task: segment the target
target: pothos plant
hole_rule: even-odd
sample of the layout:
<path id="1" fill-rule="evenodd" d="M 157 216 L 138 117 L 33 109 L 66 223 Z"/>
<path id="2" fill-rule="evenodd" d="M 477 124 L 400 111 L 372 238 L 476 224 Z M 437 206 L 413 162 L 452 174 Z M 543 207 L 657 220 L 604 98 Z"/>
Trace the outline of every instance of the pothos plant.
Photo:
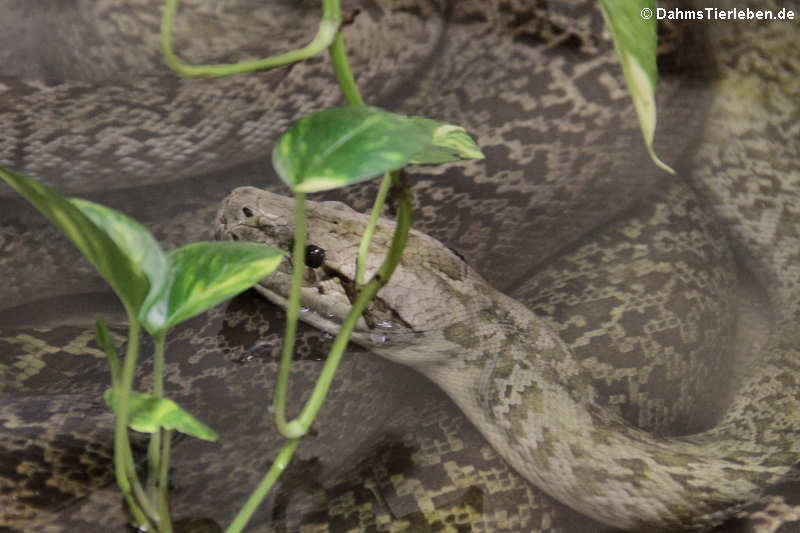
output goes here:
<path id="1" fill-rule="evenodd" d="M 306 47 L 264 59 L 233 64 L 192 66 L 181 62 L 173 51 L 171 29 L 179 0 L 166 0 L 161 25 L 161 42 L 165 63 L 182 76 L 225 76 L 284 66 L 328 51 L 334 72 L 348 107 L 317 111 L 299 119 L 281 136 L 271 155 L 276 174 L 290 187 L 296 198 L 292 283 L 287 310 L 287 324 L 273 404 L 276 426 L 286 440 L 271 467 L 225 532 L 240 532 L 291 459 L 303 435 L 308 431 L 324 400 L 355 324 L 371 299 L 390 278 L 401 257 L 411 224 L 411 198 L 408 186 L 397 171 L 408 164 L 437 164 L 484 157 L 464 128 L 426 118 L 405 116 L 365 105 L 349 68 L 341 29 L 342 17 L 339 0 L 322 0 L 322 15 L 316 35 Z M 98 204 L 75 198 L 66 198 L 30 178 L 0 167 L 0 177 L 44 214 L 76 245 L 117 293 L 128 315 L 129 327 L 126 353 L 121 365 L 110 333 L 102 319 L 96 319 L 96 340 L 107 355 L 112 383 L 104 398 L 115 414 L 114 461 L 116 479 L 136 525 L 141 529 L 168 533 L 172 531 L 168 500 L 168 475 L 171 437 L 173 430 L 214 442 L 219 435 L 164 395 L 163 379 L 165 337 L 171 328 L 243 291 L 272 272 L 287 253 L 261 244 L 236 242 L 196 242 L 165 253 L 148 230 L 124 214 Z M 340 187 L 384 175 L 358 253 L 356 268 L 356 296 L 331 349 L 314 391 L 296 419 L 286 421 L 286 395 L 299 311 L 305 249 L 305 195 Z M 655 20 L 642 17 L 646 9 L 655 12 L 654 0 L 621 1 L 601 0 L 601 6 L 620 59 L 648 150 L 657 165 L 671 172 L 654 154 L 652 144 L 655 127 L 656 45 Z M 365 280 L 365 257 L 389 189 L 397 188 L 399 201 L 396 227 L 385 261 L 369 280 Z M 154 339 L 153 388 L 147 393 L 132 390 L 142 328 Z M 147 481 L 138 478 L 127 430 L 150 433 Z"/>

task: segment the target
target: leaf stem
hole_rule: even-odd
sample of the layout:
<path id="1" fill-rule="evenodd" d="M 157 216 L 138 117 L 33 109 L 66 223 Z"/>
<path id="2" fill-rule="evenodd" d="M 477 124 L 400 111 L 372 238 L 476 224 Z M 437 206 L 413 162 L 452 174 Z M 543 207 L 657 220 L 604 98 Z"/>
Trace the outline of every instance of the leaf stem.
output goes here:
<path id="1" fill-rule="evenodd" d="M 169 510 L 168 493 L 168 483 L 169 461 L 172 432 L 171 430 L 165 430 L 159 465 L 160 469 L 158 473 L 158 483 L 159 493 L 158 502 L 160 519 L 159 526 L 159 533 L 172 533 L 172 527 Z"/>
<path id="2" fill-rule="evenodd" d="M 123 492 L 123 496 L 133 517 L 134 521 L 140 529 L 145 528 L 151 528 L 150 522 L 136 502 L 130 490 L 128 493 Z"/>
<path id="3" fill-rule="evenodd" d="M 388 281 L 401 259 L 403 250 L 407 241 L 411 223 L 411 194 L 409 188 L 398 179 L 398 173 L 390 173 L 395 185 L 400 189 L 400 202 L 394 234 L 384 262 L 376 273 L 359 292 L 332 345 L 322 371 L 315 387 L 299 416 L 287 425 L 300 429 L 303 434 L 308 431 L 324 401 L 353 330 L 369 302 L 383 285 Z"/>
<path id="4" fill-rule="evenodd" d="M 164 466 L 168 471 L 168 465 L 161 465 L 162 455 L 161 439 L 163 430 L 159 428 L 151 434 L 151 436 L 148 448 L 148 462 L 149 466 L 148 483 L 148 493 L 152 501 L 159 501 L 158 490 L 160 474 Z M 153 337 L 155 348 L 154 352 L 153 383 L 152 394 L 156 397 L 163 397 L 164 352 L 165 342 L 165 331 L 157 334 Z M 169 524 L 169 515 L 160 511 L 160 516 L 159 525 L 165 523 Z"/>
<path id="5" fill-rule="evenodd" d="M 140 337 L 140 324 L 135 318 L 135 313 L 128 311 L 129 329 L 128 343 L 117 393 L 117 408 L 115 421 L 114 442 L 114 458 L 116 479 L 135 521 L 141 526 L 148 526 L 152 517 L 146 496 L 139 483 L 133 463 L 128 434 L 129 399 L 132 387 Z"/>
<path id="6" fill-rule="evenodd" d="M 340 0 L 322 0 L 322 20 L 332 20 L 341 21 L 341 13 Z"/>
<path id="7" fill-rule="evenodd" d="M 105 353 L 108 361 L 111 375 L 111 381 L 112 389 L 118 388 L 120 380 L 120 369 L 119 360 L 111 334 L 104 319 L 98 316 L 95 323 L 95 336 L 97 341 L 101 346 Z"/>
<path id="8" fill-rule="evenodd" d="M 290 292 L 286 312 L 286 327 L 279 372 L 273 402 L 276 425 L 280 433 L 288 438 L 297 438 L 303 435 L 306 431 L 298 432 L 297 424 L 286 423 L 286 399 L 289 375 L 299 316 L 300 298 L 305 265 L 306 216 L 305 209 L 305 193 L 296 193 L 294 240 L 292 256 L 292 274 Z"/>
<path id="9" fill-rule="evenodd" d="M 246 525 L 250 518 L 267 494 L 283 471 L 288 465 L 299 443 L 299 439 L 287 439 L 269 470 L 262 480 L 250 496 L 231 524 L 224 533 L 240 533 Z"/>
<path id="10" fill-rule="evenodd" d="M 354 79 L 347 57 L 343 36 L 341 30 L 338 30 L 330 47 L 329 52 L 333 69 L 341 90 L 349 105 L 354 106 L 358 106 L 365 105 Z"/>
<path id="11" fill-rule="evenodd" d="M 160 520 L 156 510 L 147 494 L 141 484 L 138 478 L 130 449 L 128 446 L 125 468 L 131 484 L 133 496 L 150 522 L 155 524 L 159 524 Z"/>
<path id="12" fill-rule="evenodd" d="M 312 40 L 304 47 L 280 54 L 261 59 L 228 64 L 189 65 L 180 60 L 174 52 L 172 31 L 173 23 L 179 0 L 166 0 L 161 21 L 160 33 L 162 54 L 165 62 L 169 67 L 180 75 L 188 77 L 210 76 L 217 77 L 275 68 L 313 57 L 321 53 L 330 46 L 337 34 L 342 19 L 332 17 L 336 10 L 332 13 L 330 9 L 324 9 L 316 34 Z"/>
<path id="13" fill-rule="evenodd" d="M 372 210 L 369 222 L 365 228 L 359 247 L 356 266 L 356 288 L 360 289 L 364 283 L 366 258 L 369 249 L 369 245 L 373 236 L 379 218 L 389 190 L 393 181 L 391 173 L 386 173 L 381 182 Z"/>
<path id="14" fill-rule="evenodd" d="M 276 419 L 283 416 L 283 427 L 299 434 L 296 438 L 288 438 L 271 468 L 227 529 L 225 533 L 240 533 L 281 473 L 287 466 L 299 442 L 299 437 L 306 433 L 313 422 L 326 396 L 353 329 L 368 303 L 388 280 L 401 260 L 403 250 L 407 241 L 411 223 L 411 194 L 407 186 L 399 180 L 397 172 L 391 174 L 393 184 L 400 189 L 400 202 L 395 230 L 387 255 L 378 271 L 360 292 L 343 323 L 334 341 L 323 369 L 311 396 L 304 407 L 299 418 L 285 424 L 285 402 L 278 409 L 278 399 L 284 402 L 288 379 L 288 370 L 291 359 L 291 349 L 287 349 L 287 345 L 293 345 L 295 330 L 288 336 L 293 297 L 297 299 L 294 316 L 295 325 L 299 301 L 299 289 L 304 268 L 297 268 L 298 254 L 302 247 L 298 247 L 298 234 L 305 238 L 305 195 L 298 192 L 296 214 L 293 279 L 287 310 L 287 330 L 276 392 Z M 302 224 L 302 232 L 298 232 L 297 224 Z"/>
<path id="15" fill-rule="evenodd" d="M 334 72 L 341 90 L 348 104 L 352 106 L 358 106 L 365 105 L 354 79 L 347 57 L 346 49 L 343 36 L 339 27 L 329 49 L 329 54 Z M 323 18 L 327 15 L 333 20 L 342 21 L 340 4 L 340 0 L 323 0 Z"/>

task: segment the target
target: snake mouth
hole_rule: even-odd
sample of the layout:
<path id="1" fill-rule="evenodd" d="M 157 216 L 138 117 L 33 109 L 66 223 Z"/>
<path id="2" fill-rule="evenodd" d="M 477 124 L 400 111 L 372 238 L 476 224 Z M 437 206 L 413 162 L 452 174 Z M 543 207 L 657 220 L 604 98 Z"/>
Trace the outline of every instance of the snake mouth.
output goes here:
<path id="1" fill-rule="evenodd" d="M 333 336 L 339 333 L 345 317 L 350 313 L 354 296 L 351 297 L 343 286 L 344 283 L 352 284 L 348 277 L 331 268 L 325 268 L 311 281 L 305 278 L 301 287 L 301 296 L 300 319 L 305 322 Z M 376 297 L 371 302 L 357 322 L 349 340 L 364 346 L 368 345 L 373 347 L 385 344 L 391 337 L 396 340 L 407 337 L 400 331 L 409 331 L 412 327 L 393 312 L 386 313 L 384 302 Z M 291 266 L 283 272 L 275 272 L 253 287 L 254 289 L 272 303 L 284 309 L 288 309 L 288 291 L 291 275 Z"/>
<path id="2" fill-rule="evenodd" d="M 293 229 L 288 213 L 278 212 L 272 215 L 257 207 L 239 204 L 235 206 L 227 206 L 218 215 L 217 238 L 245 242 L 258 242 L 285 251 L 289 256 L 277 269 L 254 286 L 256 290 L 274 304 L 283 308 L 287 307 L 291 283 L 293 263 L 291 256 L 294 242 Z M 335 264 L 322 248 L 309 243 L 304 261 L 305 265 L 301 286 L 301 319 L 327 332 L 336 334 L 355 297 L 355 284 L 342 265 Z M 362 318 L 356 329 L 365 331 L 370 328 Z"/>
<path id="3" fill-rule="evenodd" d="M 309 266 L 306 260 L 301 288 L 301 319 L 306 322 L 332 335 L 337 335 L 357 296 L 356 283 L 343 266 L 326 260 L 315 266 Z M 412 327 L 377 295 L 370 302 L 358 320 L 354 331 L 352 340 L 364 342 L 368 340 L 372 344 L 380 344 L 388 341 L 388 332 L 411 331 Z M 277 270 L 254 286 L 255 290 L 274 304 L 286 309 L 288 305 L 289 289 L 291 285 L 292 262 L 290 258 Z M 286 246 L 283 251 L 290 251 L 293 246 Z"/>
<path id="4" fill-rule="evenodd" d="M 355 284 L 352 278 L 328 260 L 324 260 L 321 264 L 309 266 L 306 259 L 301 285 L 301 320 L 333 335 L 337 333 L 355 298 Z M 226 232 L 231 240 L 235 240 L 260 242 L 287 252 L 289 255 L 276 270 L 256 284 L 253 288 L 268 300 L 283 309 L 287 309 L 291 283 L 293 263 L 291 256 L 293 245 L 293 237 L 281 228 L 273 226 L 267 231 L 263 225 L 246 221 L 240 221 L 229 226 Z M 366 320 L 360 318 L 356 327 L 357 331 L 368 332 L 370 328 Z"/>

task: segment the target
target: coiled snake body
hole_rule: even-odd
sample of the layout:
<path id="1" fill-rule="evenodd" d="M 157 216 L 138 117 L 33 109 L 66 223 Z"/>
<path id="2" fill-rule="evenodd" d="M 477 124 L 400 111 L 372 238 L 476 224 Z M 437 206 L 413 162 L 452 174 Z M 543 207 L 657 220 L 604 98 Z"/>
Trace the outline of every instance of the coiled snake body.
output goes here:
<path id="1" fill-rule="evenodd" d="M 714 43 L 713 94 L 705 72 L 662 69 L 660 147 L 666 161 L 684 161 L 681 179 L 662 178 L 643 153 L 635 121 L 608 42 L 600 38 L 601 17 L 578 2 L 552 6 L 530 2 L 408 2 L 368 3 L 347 34 L 359 81 L 372 103 L 464 124 L 487 153 L 487 163 L 444 169 L 416 169 L 421 227 L 463 251 L 490 282 L 516 298 L 495 290 L 437 242 L 417 233 L 401 270 L 368 316 L 369 325 L 392 324 L 392 330 L 362 330 L 357 340 L 383 356 L 415 367 L 442 387 L 506 461 L 533 483 L 583 513 L 618 527 L 707 527 L 722 520 L 781 480 L 798 458 L 797 341 L 798 227 L 797 56 L 791 52 L 796 23 L 758 25 L 708 24 L 701 33 Z M 337 101 L 325 64 L 310 62 L 285 71 L 219 82 L 177 81 L 159 68 L 155 53 L 115 55 L 121 69 L 101 65 L 110 41 L 154 45 L 156 11 L 136 10 L 142 3 L 76 2 L 78 20 L 99 23 L 88 33 L 65 31 L 65 40 L 85 39 L 91 60 L 73 66 L 58 51 L 43 54 L 38 72 L 21 60 L 8 62 L 0 112 L 0 158 L 8 165 L 58 183 L 65 192 L 121 188 L 134 197 L 129 181 L 179 179 L 261 157 L 265 143 L 300 113 Z M 1 367 L 5 394 L 20 394 L 2 407 L 4 466 L 13 482 L 38 479 L 50 467 L 50 497 L 88 493 L 108 479 L 108 468 L 93 473 L 88 481 L 58 473 L 75 451 L 81 464 L 102 463 L 107 415 L 77 399 L 82 391 L 97 397 L 105 384 L 101 361 L 86 365 L 85 382 L 72 370 L 58 377 L 59 364 L 48 354 L 91 353 L 85 329 L 68 342 L 47 340 L 64 334 L 64 325 L 30 330 L 1 324 L 8 354 Z M 203 400 L 200 385 L 233 397 L 232 408 L 249 400 L 245 383 L 231 388 L 231 374 L 253 382 L 252 371 L 230 371 L 208 346 L 232 346 L 203 327 L 190 326 L 177 338 L 193 347 L 183 364 L 170 368 L 174 397 L 224 427 L 227 418 L 216 414 L 220 400 Z M 49 249 L 53 233 L 28 230 L 28 218 L 10 220 L 4 235 L 3 273 L 27 272 L 3 290 L 4 301 L 26 300 L 39 293 L 68 294 L 88 283 L 72 270 L 29 269 L 26 265 L 71 264 Z M 356 214 L 335 204 L 316 208 L 309 239 L 327 250 L 326 267 L 313 275 L 308 297 L 325 296 L 305 315 L 327 330 L 344 302 L 338 288 L 351 274 L 352 258 L 342 246 L 360 223 Z M 211 178 L 187 194 L 160 192 L 165 202 L 128 211 L 150 222 L 170 244 L 199 237 L 221 189 Z M 246 188 L 228 199 L 216 230 L 225 237 L 264 238 L 265 228 L 278 227 L 277 244 L 287 245 L 287 202 Z M 769 327 L 744 342 L 730 340 L 736 327 L 736 287 L 747 285 L 765 298 Z M 182 486 L 222 487 L 226 495 L 262 453 L 223 445 L 222 458 L 234 451 L 236 474 L 188 473 Z M 721 396 L 708 379 L 725 381 L 737 347 L 747 368 L 720 420 L 697 420 L 692 413 Z M 245 5 L 242 12 L 283 29 L 302 14 L 305 5 L 276 2 L 262 19 Z M 222 36 L 205 49 L 185 51 L 190 58 L 206 53 L 219 59 L 228 43 Z M 22 498 L 11 498 L 8 508 L 33 518 L 37 511 Z M 543 519 L 539 525 L 505 526 L 510 530 L 559 529 Z M 42 394 L 56 389 L 63 379 L 70 394 L 54 398 Z M 209 23 L 204 13 L 186 9 L 192 24 Z M 347 194 L 351 203 L 363 204 L 364 188 Z M 279 274 L 265 290 L 281 293 Z M 103 178 L 90 184 L 76 179 L 85 174 Z M 246 418 L 229 424 L 237 428 L 256 424 Z M 371 260 L 380 255 L 384 224 Z M 78 405 L 95 418 L 80 420 Z M 229 184 L 255 181 L 240 175 Z M 445 227 L 438 209 L 451 214 Z M 53 517 L 50 529 L 67 527 Z M 43 84 L 19 80 L 39 76 Z"/>

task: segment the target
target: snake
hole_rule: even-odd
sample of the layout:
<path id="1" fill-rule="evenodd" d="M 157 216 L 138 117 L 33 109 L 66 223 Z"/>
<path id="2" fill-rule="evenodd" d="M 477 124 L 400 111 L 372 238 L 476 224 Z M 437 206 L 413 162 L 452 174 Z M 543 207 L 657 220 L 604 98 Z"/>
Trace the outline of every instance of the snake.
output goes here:
<path id="1" fill-rule="evenodd" d="M 584 3 L 387 1 L 358 3 L 361 11 L 345 32 L 358 82 L 371 103 L 459 123 L 472 132 L 488 157 L 485 163 L 414 169 L 417 227 L 467 256 L 472 267 L 432 239 L 415 232 L 408 260 L 368 313 L 356 339 L 370 351 L 415 368 L 444 390 L 449 400 L 396 365 L 365 356 L 347 358 L 330 400 L 333 417 L 323 417 L 297 465 L 313 472 L 326 456 L 318 486 L 300 469 L 279 488 L 271 514 L 255 520 L 254 530 L 463 530 L 570 531 L 612 527 L 708 528 L 752 503 L 751 516 L 770 527 L 796 519 L 789 499 L 773 495 L 797 460 L 794 326 L 797 312 L 797 56 L 791 52 L 797 25 L 787 21 L 764 24 L 661 25 L 678 44 L 661 55 L 659 147 L 665 161 L 679 161 L 677 179 L 651 168 L 601 14 Z M 157 50 L 158 2 L 73 2 L 36 12 L 20 1 L 5 7 L 16 25 L 3 36 L 0 105 L 0 161 L 63 190 L 107 202 L 140 217 L 168 247 L 207 236 L 220 199 L 234 186 L 263 180 L 269 143 L 299 115 L 340 101 L 325 61 L 309 61 L 284 70 L 212 81 L 178 79 L 161 66 Z M 77 295 L 114 317 L 107 291 L 47 227 L 2 189 L 2 272 L 15 281 L 2 288 L 1 526 L 42 531 L 86 530 L 124 522 L 109 467 L 111 418 L 99 401 L 108 378 L 86 320 L 62 310 Z M 174 333 L 167 379 L 169 395 L 233 437 L 215 451 L 186 439 L 176 445 L 174 502 L 177 512 L 200 518 L 219 506 L 224 518 L 255 482 L 277 440 L 252 404 L 270 385 L 277 318 L 247 295 Z M 251 43 L 284 49 L 314 33 L 313 2 L 222 3 L 185 2 L 178 19 L 177 45 L 189 60 L 222 61 L 264 53 Z M 339 289 L 352 275 L 352 259 L 329 236 L 350 237 L 362 219 L 342 204 L 320 204 L 310 227 L 312 242 L 326 250 L 325 266 L 309 274 L 309 301 L 304 315 L 329 331 L 345 302 Z M 286 200 L 245 188 L 227 200 L 215 229 L 219 236 L 263 239 L 266 228 L 276 227 L 283 247 L 290 227 L 263 222 L 289 219 Z M 306 359 L 294 365 L 294 389 L 309 388 L 318 362 Z M 363 210 L 373 185 L 330 195 Z M 326 340 L 308 329 L 301 351 L 314 357 Z M 383 222 L 371 256 L 373 266 L 390 224 Z M 306 510 L 300 519 L 285 514 L 292 501 Z M 259 289 L 280 295 L 279 276 Z M 302 494 L 325 495 L 324 503 L 304 501 Z M 712 42 L 714 54 L 683 53 L 701 49 Z M 382 423 L 388 435 L 368 441 Z M 33 40 L 44 29 L 53 39 Z M 120 340 L 125 328 L 111 321 Z"/>

